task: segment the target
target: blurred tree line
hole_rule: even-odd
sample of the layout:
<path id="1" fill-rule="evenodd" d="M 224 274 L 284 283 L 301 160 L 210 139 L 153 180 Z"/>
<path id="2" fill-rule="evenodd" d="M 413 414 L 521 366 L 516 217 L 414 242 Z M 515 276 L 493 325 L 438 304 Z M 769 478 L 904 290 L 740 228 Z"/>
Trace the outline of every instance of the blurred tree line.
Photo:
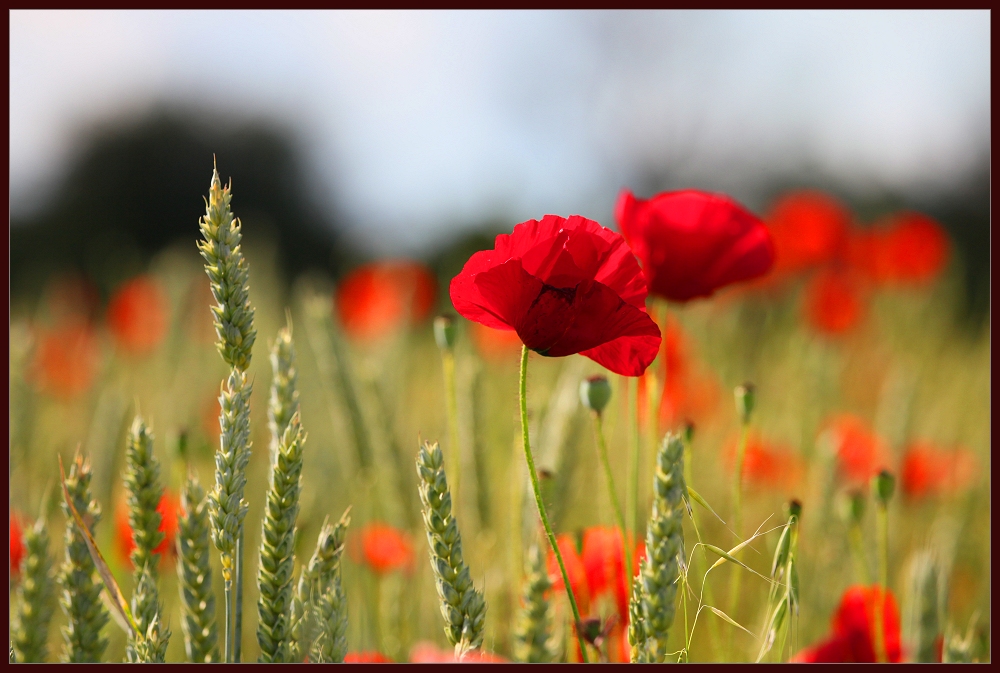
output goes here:
<path id="1" fill-rule="evenodd" d="M 155 253 L 178 240 L 190 242 L 193 250 L 204 205 L 195 195 L 207 194 L 209 160 L 216 155 L 223 180 L 236 175 L 234 210 L 242 219 L 265 223 L 278 250 L 280 269 L 288 277 L 313 269 L 338 277 L 361 258 L 342 234 L 342 221 L 314 201 L 307 186 L 305 165 L 288 130 L 267 122 L 250 122 L 233 127 L 184 112 L 158 111 L 133 123 L 112 123 L 95 132 L 44 206 L 29 216 L 10 220 L 10 297 L 33 300 L 53 273 L 74 269 L 91 278 L 105 297 L 120 282 L 140 271 Z M 989 314 L 989 159 L 973 178 L 954 191 L 917 203 L 904 195 L 886 193 L 860 200 L 840 190 L 831 180 L 820 175 L 777 176 L 759 189 L 765 205 L 788 189 L 817 187 L 840 197 L 864 221 L 869 222 L 881 215 L 908 207 L 937 218 L 951 233 L 964 276 L 965 299 L 956 316 L 974 331 L 984 326 Z M 510 224 L 492 218 L 467 227 L 427 260 L 441 281 L 440 296 L 446 301 L 447 283 L 472 252 L 492 247 L 494 235 L 510 229 Z M 647 171 L 634 187 L 639 196 L 691 186 L 677 182 L 666 172 Z"/>

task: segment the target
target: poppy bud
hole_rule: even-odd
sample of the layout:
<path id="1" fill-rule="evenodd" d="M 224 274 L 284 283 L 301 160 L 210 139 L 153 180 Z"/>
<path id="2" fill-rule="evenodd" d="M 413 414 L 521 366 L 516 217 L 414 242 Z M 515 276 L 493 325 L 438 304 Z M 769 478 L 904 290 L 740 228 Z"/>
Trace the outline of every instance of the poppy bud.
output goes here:
<path id="1" fill-rule="evenodd" d="M 895 478 L 889 471 L 884 469 L 872 479 L 872 486 L 873 494 L 881 502 L 883 506 L 887 505 L 893 494 L 895 485 Z"/>
<path id="2" fill-rule="evenodd" d="M 801 517 L 802 504 L 799 500 L 793 499 L 788 503 L 786 507 L 788 516 L 793 517 L 797 520 Z"/>
<path id="3" fill-rule="evenodd" d="M 606 377 L 598 375 L 587 378 L 581 382 L 580 389 L 580 398 L 584 406 L 598 414 L 600 414 L 610 399 L 611 395 L 611 387 Z"/>
<path id="4" fill-rule="evenodd" d="M 694 424 L 690 421 L 686 421 L 684 426 L 683 435 L 684 440 L 685 444 L 689 446 L 692 444 L 695 428 Z"/>
<path id="5" fill-rule="evenodd" d="M 755 386 L 751 383 L 745 383 L 735 388 L 734 393 L 737 412 L 743 425 L 748 424 L 755 405 Z"/>
<path id="6" fill-rule="evenodd" d="M 859 491 L 853 491 L 842 494 L 839 504 L 839 510 L 841 517 L 846 524 L 851 525 L 859 525 L 864 516 L 865 508 L 865 501 L 863 493 Z"/>
<path id="7" fill-rule="evenodd" d="M 441 350 L 449 350 L 453 348 L 455 343 L 457 326 L 454 319 L 448 315 L 439 315 L 434 320 L 434 329 L 435 339 L 438 345 Z"/>

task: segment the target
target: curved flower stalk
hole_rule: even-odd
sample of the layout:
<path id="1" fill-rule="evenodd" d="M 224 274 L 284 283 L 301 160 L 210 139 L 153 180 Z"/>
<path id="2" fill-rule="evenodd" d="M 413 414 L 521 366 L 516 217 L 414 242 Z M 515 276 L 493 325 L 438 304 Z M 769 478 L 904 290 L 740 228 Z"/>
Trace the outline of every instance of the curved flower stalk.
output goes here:
<path id="1" fill-rule="evenodd" d="M 49 540 L 44 519 L 39 518 L 35 525 L 26 530 L 24 536 L 26 554 L 22 568 L 23 577 L 17 591 L 17 608 L 11 630 L 11 647 L 18 662 L 43 662 L 47 655 L 47 643 L 50 623 L 53 612 L 54 584 L 51 574 L 52 563 L 48 554 Z"/>
<path id="2" fill-rule="evenodd" d="M 544 557 L 537 545 L 533 545 L 528 551 L 525 564 L 526 574 L 521 607 L 515 628 L 514 657 L 516 661 L 531 663 L 547 663 L 554 661 L 554 655 L 551 635 L 552 625 L 551 606 L 546 594 L 552 586 L 545 565 Z"/>
<path id="3" fill-rule="evenodd" d="M 418 453 L 416 465 L 420 482 L 419 491 L 424 508 L 423 517 L 428 538 L 431 565 L 435 576 L 437 590 L 441 601 L 441 611 L 445 621 L 445 635 L 455 647 L 456 657 L 463 658 L 469 651 L 481 647 L 483 639 L 486 605 L 482 593 L 473 586 L 469 569 L 462 555 L 461 537 L 455 519 L 452 515 L 452 503 L 445 474 L 442 450 L 436 443 L 424 442 Z"/>
<path id="4" fill-rule="evenodd" d="M 182 497 L 183 514 L 180 518 L 177 538 L 178 572 L 179 588 L 182 607 L 182 629 L 185 641 L 185 650 L 189 661 L 197 663 L 211 663 L 220 661 L 217 649 L 217 628 L 215 618 L 215 600 L 212 588 L 212 576 L 209 554 L 209 518 L 205 494 L 196 477 L 192 473 L 188 478 Z"/>
<path id="5" fill-rule="evenodd" d="M 291 418 L 278 445 L 271 473 L 271 481 L 267 496 L 262 532 L 258 578 L 259 591 L 257 640 L 261 648 L 260 662 L 288 662 L 289 622 L 293 590 L 294 543 L 295 523 L 298 512 L 303 445 L 306 438 L 297 411 Z"/>
<path id="6" fill-rule="evenodd" d="M 637 625 L 633 647 L 637 661 L 645 655 L 653 662 L 664 662 L 668 632 L 675 615 L 675 603 L 679 574 L 679 558 L 684 554 L 682 522 L 685 508 L 683 498 L 686 489 L 683 474 L 683 443 L 679 434 L 671 433 L 664 438 L 657 456 L 652 511 L 646 537 L 647 556 L 642 562 L 638 578 L 639 590 L 631 596 L 637 607 L 630 606 L 630 614 L 635 614 L 631 622 Z M 644 634 L 638 632 L 639 620 Z"/>
<path id="7" fill-rule="evenodd" d="M 337 635 L 342 629 L 346 631 L 346 602 L 341 610 L 334 602 L 334 596 L 329 597 L 329 602 L 334 609 L 320 610 L 321 597 L 334 585 L 340 587 L 340 560 L 343 552 L 347 529 L 351 521 L 349 508 L 335 526 L 326 520 L 319 534 L 315 550 L 307 566 L 302 568 L 291 606 L 289 660 L 300 661 L 306 652 L 312 654 L 317 637 L 316 618 L 325 614 L 328 618 L 326 624 L 318 625 L 329 639 L 323 646 L 328 647 L 332 657 L 336 647 Z M 338 588 L 341 593 L 339 600 L 343 600 L 342 588 Z M 337 618 L 334 629 L 333 617 Z"/>
<path id="8" fill-rule="evenodd" d="M 62 506 L 68 518 L 65 545 L 65 560 L 58 580 L 62 591 L 60 602 L 69 622 L 62 630 L 65 646 L 62 658 L 68 662 L 99 662 L 109 641 L 100 634 L 109 619 L 109 614 L 99 598 L 104 585 L 100 579 L 95 578 L 96 568 L 85 540 L 73 520 L 67 504 L 63 502 Z M 74 506 L 83 516 L 92 530 L 100 519 L 101 511 L 99 504 L 90 496 L 91 468 L 79 453 L 75 457 L 65 484 Z"/>

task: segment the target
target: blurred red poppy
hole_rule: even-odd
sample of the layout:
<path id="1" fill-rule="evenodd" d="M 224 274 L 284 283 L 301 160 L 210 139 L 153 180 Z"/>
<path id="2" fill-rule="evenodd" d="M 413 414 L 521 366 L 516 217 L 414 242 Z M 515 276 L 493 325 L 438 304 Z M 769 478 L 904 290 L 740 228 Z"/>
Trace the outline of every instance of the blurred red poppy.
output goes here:
<path id="1" fill-rule="evenodd" d="M 180 499 L 169 490 L 165 490 L 156 511 L 162 516 L 159 530 L 165 536 L 161 543 L 155 548 L 153 553 L 161 555 L 161 558 L 173 558 L 176 552 L 174 542 L 178 530 L 180 510 Z M 116 540 L 119 557 L 122 563 L 132 567 L 131 554 L 135 548 L 131 526 L 129 520 L 129 509 L 127 501 L 123 499 L 119 503 L 116 510 Z"/>
<path id="2" fill-rule="evenodd" d="M 946 451 L 924 442 L 917 442 L 908 446 L 904 455 L 900 472 L 902 492 L 909 497 L 916 499 L 930 496 L 952 494 L 966 489 L 974 482 L 978 468 L 977 461 L 972 453 L 963 449 Z"/>
<path id="3" fill-rule="evenodd" d="M 563 559 L 572 589 L 581 615 L 589 614 L 590 596 L 587 579 L 587 573 L 573 535 L 569 533 L 563 533 L 556 537 L 558 546 Z M 547 571 L 550 579 L 553 584 L 553 591 L 564 591 L 564 584 L 558 563 L 554 554 L 550 548 L 547 558 Z"/>
<path id="4" fill-rule="evenodd" d="M 167 329 L 169 304 L 166 296 L 160 285 L 150 276 L 138 276 L 123 284 L 116 290 L 109 303 L 107 311 L 107 325 L 119 346 L 132 354 L 147 354 L 153 351 L 162 341 Z"/>
<path id="5" fill-rule="evenodd" d="M 824 268 L 817 272 L 809 281 L 804 292 L 804 311 L 810 325 L 819 332 L 832 335 L 842 334 L 852 329 L 861 321 L 865 313 L 865 303 L 864 288 L 856 274 L 848 269 Z"/>
<path id="6" fill-rule="evenodd" d="M 9 560 L 9 572 L 11 577 L 19 576 L 20 568 L 25 552 L 25 547 L 23 537 L 23 529 L 20 521 L 20 517 L 16 512 L 11 512 L 9 517 L 10 535 Z"/>
<path id="7" fill-rule="evenodd" d="M 376 574 L 382 575 L 398 569 L 408 573 L 412 570 L 414 555 L 412 543 L 409 535 L 405 532 L 383 523 L 374 522 L 368 524 L 361 529 L 358 542 L 351 544 L 352 556 L 356 561 L 368 565 Z"/>
<path id="8" fill-rule="evenodd" d="M 840 473 L 848 480 L 856 484 L 867 484 L 870 479 L 882 469 L 888 467 L 890 456 L 887 444 L 878 436 L 860 419 L 851 415 L 840 415 L 825 423 L 825 433 L 836 456 Z"/>
<path id="9" fill-rule="evenodd" d="M 335 293 L 335 307 L 344 330 L 351 337 L 358 340 L 366 340 L 384 336 L 404 325 L 416 324 L 428 317 L 435 303 L 437 284 L 434 276 L 424 265 L 408 260 L 385 260 L 364 265 L 353 270 L 340 282 Z"/>
<path id="10" fill-rule="evenodd" d="M 668 317 L 666 328 L 662 329 L 663 337 L 659 356 L 664 359 L 666 367 L 666 383 L 658 382 L 662 386 L 658 418 L 661 428 L 672 428 L 687 421 L 702 423 L 717 407 L 720 395 L 718 385 L 714 377 L 699 366 L 692 355 L 689 339 L 675 319 Z M 638 396 L 639 423 L 645 424 L 647 415 L 647 386 L 651 375 L 648 370 L 639 381 Z"/>
<path id="11" fill-rule="evenodd" d="M 376 651 L 361 651 L 359 652 L 348 652 L 345 656 L 344 663 L 394 663 L 391 659 Z"/>
<path id="12" fill-rule="evenodd" d="M 772 235 L 776 251 L 775 275 L 783 275 L 801 271 L 829 262 L 843 252 L 852 218 L 848 209 L 833 197 L 822 192 L 813 190 L 802 190 L 786 194 L 773 205 L 766 219 Z"/>
<path id="13" fill-rule="evenodd" d="M 532 220 L 518 224 L 510 235 L 498 235 L 493 249 L 474 253 L 451 283 L 450 292 L 456 311 L 468 319 L 496 329 L 513 330 L 527 347 L 543 355 L 557 357 L 580 353 L 616 373 L 628 376 L 640 376 L 655 357 L 660 341 L 659 329 L 645 311 L 646 287 L 639 266 L 622 236 L 578 215 L 564 218 L 548 214 L 540 221 Z"/>
<path id="14" fill-rule="evenodd" d="M 32 378 L 39 389 L 60 398 L 69 399 L 89 389 L 97 369 L 99 354 L 99 347 L 96 333 L 90 325 L 81 321 L 66 321 L 54 329 L 38 328 L 36 346 L 30 372 Z"/>
<path id="15" fill-rule="evenodd" d="M 426 641 L 418 641 L 410 650 L 409 663 L 504 663 L 509 661 L 496 654 L 480 650 L 473 650 L 467 653 L 465 658 L 460 662 L 456 659 L 453 649 L 442 649 L 432 642 Z"/>
<path id="16" fill-rule="evenodd" d="M 641 262 L 650 292 L 671 301 L 684 302 L 697 298 L 710 296 L 718 289 L 730 284 L 762 276 L 770 270 L 774 262 L 775 252 L 770 233 L 762 221 L 727 196 L 692 190 L 661 193 L 648 200 L 636 199 L 629 190 L 623 190 L 615 207 L 615 216 L 622 233 Z"/>
<path id="17" fill-rule="evenodd" d="M 789 493 L 798 487 L 804 470 L 804 462 L 799 453 L 789 447 L 766 442 L 759 433 L 749 432 L 745 448 L 742 476 L 743 484 L 769 489 L 776 489 Z M 725 445 L 724 454 L 728 469 L 734 472 L 738 445 L 738 437 L 734 437 Z"/>
<path id="18" fill-rule="evenodd" d="M 896 601 L 891 591 L 885 593 L 877 584 L 870 587 L 854 586 L 846 590 L 832 621 L 832 635 L 825 640 L 798 653 L 791 661 L 801 663 L 876 663 L 876 615 L 881 604 L 883 612 L 883 631 L 886 656 L 889 662 L 898 663 L 901 659 L 900 617 Z"/>
<path id="19" fill-rule="evenodd" d="M 882 219 L 869 229 L 859 232 L 852 237 L 850 252 L 851 262 L 875 281 L 884 284 L 923 284 L 931 281 L 939 275 L 948 262 L 950 247 L 948 235 L 936 221 L 922 214 L 905 211 Z"/>
<path id="20" fill-rule="evenodd" d="M 480 356 L 489 361 L 498 362 L 516 358 L 522 347 L 522 343 L 516 332 L 511 330 L 504 330 L 491 328 L 479 323 L 473 322 L 471 326 L 471 338 Z"/>

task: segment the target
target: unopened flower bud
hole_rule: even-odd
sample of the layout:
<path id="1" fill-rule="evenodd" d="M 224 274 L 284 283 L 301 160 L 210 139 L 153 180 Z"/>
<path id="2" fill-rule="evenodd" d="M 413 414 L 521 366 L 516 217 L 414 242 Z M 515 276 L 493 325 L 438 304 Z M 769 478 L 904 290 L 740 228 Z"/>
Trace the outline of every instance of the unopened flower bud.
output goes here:
<path id="1" fill-rule="evenodd" d="M 794 517 L 798 520 L 801 516 L 802 507 L 802 503 L 797 499 L 793 499 L 786 505 L 787 513 L 789 517 Z"/>
<path id="2" fill-rule="evenodd" d="M 686 445 L 690 446 L 692 444 L 695 428 L 694 424 L 690 421 L 686 421 L 684 425 L 683 434 L 684 441 Z"/>
<path id="3" fill-rule="evenodd" d="M 606 377 L 598 375 L 590 377 L 581 382 L 580 389 L 580 395 L 581 401 L 585 407 L 599 414 L 607 404 L 611 396 L 611 387 Z"/>
<path id="4" fill-rule="evenodd" d="M 755 386 L 751 383 L 745 383 L 735 388 L 734 393 L 736 405 L 736 409 L 742 424 L 748 424 L 755 406 Z"/>
<path id="5" fill-rule="evenodd" d="M 440 349 L 445 350 L 449 350 L 453 348 L 455 343 L 457 327 L 455 321 L 451 316 L 445 315 L 440 315 L 435 318 L 434 323 L 434 329 L 435 339 Z"/>
<path id="6" fill-rule="evenodd" d="M 895 477 L 887 470 L 884 469 L 872 479 L 872 488 L 873 494 L 883 505 L 887 505 L 894 492 L 895 484 Z"/>
<path id="7" fill-rule="evenodd" d="M 866 503 L 863 492 L 858 491 L 852 491 L 841 494 L 838 509 L 841 517 L 844 522 L 849 525 L 859 525 L 864 515 Z"/>

